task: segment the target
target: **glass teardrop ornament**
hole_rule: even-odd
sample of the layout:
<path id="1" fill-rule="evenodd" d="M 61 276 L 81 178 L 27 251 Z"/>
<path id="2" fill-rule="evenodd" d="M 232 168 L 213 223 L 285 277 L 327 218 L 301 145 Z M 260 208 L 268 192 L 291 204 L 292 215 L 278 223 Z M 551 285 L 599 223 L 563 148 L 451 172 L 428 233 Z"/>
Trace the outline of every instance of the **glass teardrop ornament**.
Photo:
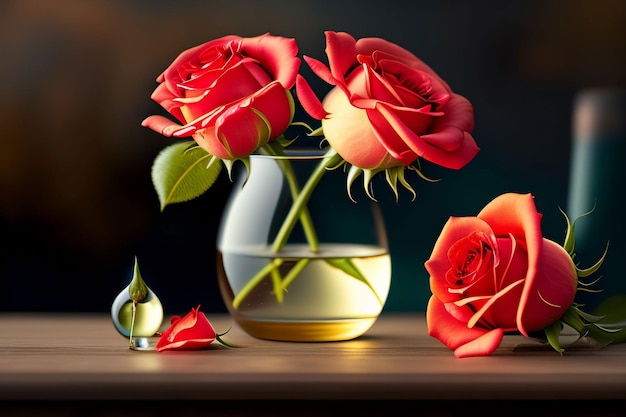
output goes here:
<path id="1" fill-rule="evenodd" d="M 144 282 L 139 271 L 136 259 L 132 282 L 122 290 L 114 300 L 111 309 L 112 320 L 115 328 L 120 334 L 130 340 L 130 348 L 136 350 L 154 350 L 158 332 L 162 324 L 164 316 L 162 304 L 157 296 Z"/>

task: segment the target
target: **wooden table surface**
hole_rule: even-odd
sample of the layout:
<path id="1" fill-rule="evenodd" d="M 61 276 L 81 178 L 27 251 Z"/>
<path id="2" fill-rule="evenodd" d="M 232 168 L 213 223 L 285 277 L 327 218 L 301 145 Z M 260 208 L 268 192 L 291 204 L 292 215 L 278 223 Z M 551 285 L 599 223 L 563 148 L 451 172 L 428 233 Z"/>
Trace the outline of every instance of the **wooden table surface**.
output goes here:
<path id="1" fill-rule="evenodd" d="M 233 327 L 224 339 L 243 347 L 227 348 L 215 343 L 208 350 L 180 352 L 146 352 L 130 350 L 126 339 L 116 332 L 108 314 L 65 314 L 1 313 L 0 318 L 0 400 L 24 401 L 39 400 L 268 400 L 414 400 L 429 401 L 446 400 L 626 400 L 626 345 L 617 345 L 594 351 L 576 351 L 561 357 L 556 352 L 538 347 L 529 349 L 519 345 L 533 342 L 518 336 L 507 336 L 499 349 L 490 357 L 458 359 L 438 341 L 427 335 L 423 314 L 383 314 L 366 335 L 351 341 L 327 343 L 291 343 L 255 339 L 244 333 L 228 315 L 206 315 L 219 333 Z"/>

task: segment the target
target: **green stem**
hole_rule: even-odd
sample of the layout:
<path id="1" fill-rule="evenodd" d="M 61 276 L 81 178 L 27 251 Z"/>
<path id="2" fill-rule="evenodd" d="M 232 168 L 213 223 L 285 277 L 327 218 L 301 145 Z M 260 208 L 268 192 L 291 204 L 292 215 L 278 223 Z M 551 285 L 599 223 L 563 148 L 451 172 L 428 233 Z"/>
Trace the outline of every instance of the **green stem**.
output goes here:
<path id="1" fill-rule="evenodd" d="M 305 206 L 298 215 L 302 225 L 309 247 L 312 252 L 317 252 L 319 249 L 319 244 L 317 236 L 308 208 Z M 276 160 L 282 170 L 287 181 L 292 198 L 295 202 L 300 192 L 296 176 L 292 166 L 288 159 L 277 158 Z M 274 145 L 274 143 L 269 143 L 260 149 L 265 153 L 274 156 L 280 156 L 280 153 Z"/>
<path id="2" fill-rule="evenodd" d="M 285 261 L 279 258 L 276 258 L 256 273 L 238 293 L 233 300 L 233 305 L 234 309 L 238 309 L 242 302 L 263 279 L 268 273 L 277 268 Z"/>
<path id="3" fill-rule="evenodd" d="M 307 258 L 302 258 L 294 265 L 287 275 L 283 278 L 281 289 L 285 291 L 287 290 L 287 288 L 291 283 L 308 264 L 310 263 L 311 259 Z"/>
<path id="4" fill-rule="evenodd" d="M 288 214 L 284 220 L 282 225 L 273 243 L 272 251 L 277 254 L 282 249 L 295 225 L 296 221 L 302 214 L 313 191 L 329 167 L 336 165 L 341 161 L 341 157 L 335 150 L 331 149 L 320 162 L 310 176 L 302 189 L 297 195 Z M 313 227 L 303 223 L 303 227 Z M 314 234 L 314 231 L 309 232 Z"/>
<path id="5" fill-rule="evenodd" d="M 283 295 L 282 278 L 280 274 L 280 271 L 276 268 L 271 270 L 271 276 L 273 288 L 277 301 L 279 304 L 283 302 Z"/>
<path id="6" fill-rule="evenodd" d="M 275 254 L 280 252 L 286 242 L 298 219 L 300 220 L 308 240 L 310 249 L 314 252 L 318 252 L 318 239 L 306 204 L 315 188 L 328 168 L 336 165 L 341 162 L 341 158 L 332 148 L 323 158 L 313 172 L 301 190 L 299 190 L 294 171 L 288 160 L 276 158 L 288 181 L 293 200 L 292 206 L 281 227 L 273 243 L 272 250 Z M 282 282 L 278 269 L 285 259 L 275 258 L 252 277 L 233 299 L 233 308 L 237 310 L 252 291 L 265 277 L 270 272 L 272 277 L 273 288 L 278 302 L 283 302 L 283 292 L 286 288 L 304 268 L 308 264 L 308 260 L 299 261 Z M 278 152 L 270 146 L 265 145 L 262 150 L 267 154 L 277 156 Z"/>
<path id="7" fill-rule="evenodd" d="M 129 335 L 129 348 L 133 349 L 133 344 L 132 340 L 133 336 L 134 326 L 136 318 L 137 303 L 133 299 L 132 304 L 132 313 L 130 330 Z"/>

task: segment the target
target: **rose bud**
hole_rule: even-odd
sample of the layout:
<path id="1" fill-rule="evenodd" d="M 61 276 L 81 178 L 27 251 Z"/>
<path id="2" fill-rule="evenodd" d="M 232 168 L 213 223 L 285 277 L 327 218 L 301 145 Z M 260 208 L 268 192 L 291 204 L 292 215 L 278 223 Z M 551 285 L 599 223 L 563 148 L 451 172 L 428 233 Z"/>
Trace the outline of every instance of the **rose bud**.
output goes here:
<path id="1" fill-rule="evenodd" d="M 175 350 L 190 350 L 203 349 L 213 343 L 217 336 L 214 329 L 206 317 L 205 314 L 199 311 L 200 306 L 198 306 L 183 317 L 175 316 L 171 317 L 171 324 L 169 328 L 162 333 L 156 345 L 156 351 Z"/>

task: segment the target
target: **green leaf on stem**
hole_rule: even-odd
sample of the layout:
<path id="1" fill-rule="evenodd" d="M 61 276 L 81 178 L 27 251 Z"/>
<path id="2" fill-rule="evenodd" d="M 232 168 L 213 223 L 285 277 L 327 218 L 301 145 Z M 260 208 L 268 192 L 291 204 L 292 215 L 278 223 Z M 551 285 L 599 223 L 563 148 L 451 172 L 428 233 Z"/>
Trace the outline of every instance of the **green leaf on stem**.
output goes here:
<path id="1" fill-rule="evenodd" d="M 594 323 L 595 325 L 590 330 L 592 337 L 600 342 L 609 343 L 626 343 L 626 294 L 620 294 L 608 298 L 602 301 L 593 311 L 594 316 L 602 316 L 602 319 Z"/>
<path id="2" fill-rule="evenodd" d="M 330 258 L 324 260 L 332 266 L 341 270 L 347 274 L 357 279 L 367 285 L 371 290 L 374 294 L 381 305 L 383 305 L 383 303 L 375 289 L 367 279 L 354 264 L 349 258 Z"/>
<path id="3" fill-rule="evenodd" d="M 202 148 L 196 145 L 194 141 L 186 141 L 171 145 L 165 148 L 157 155 L 152 166 L 152 181 L 159 198 L 162 210 L 170 204 L 192 200 L 207 191 L 214 183 L 222 169 L 221 160 L 207 152 Z"/>

